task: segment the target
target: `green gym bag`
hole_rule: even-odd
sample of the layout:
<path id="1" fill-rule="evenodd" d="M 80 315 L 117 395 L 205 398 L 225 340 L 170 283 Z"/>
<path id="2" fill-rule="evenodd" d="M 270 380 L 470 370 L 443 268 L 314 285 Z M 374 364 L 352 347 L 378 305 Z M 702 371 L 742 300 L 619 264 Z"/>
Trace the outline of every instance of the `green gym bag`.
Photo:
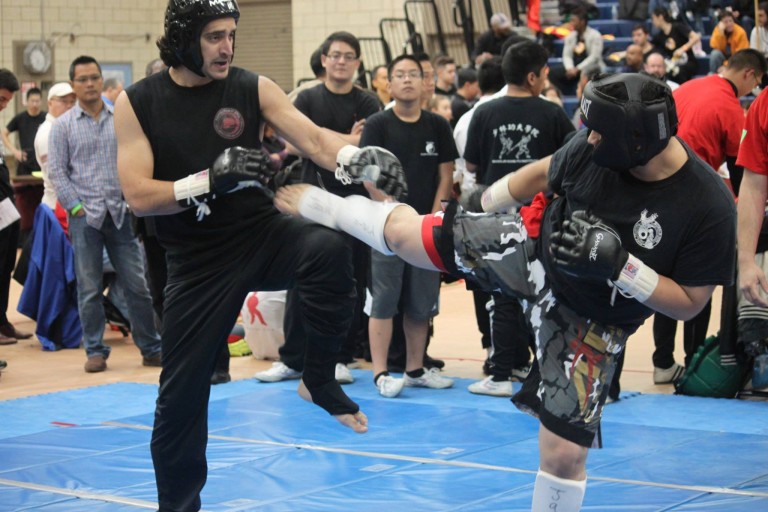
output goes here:
<path id="1" fill-rule="evenodd" d="M 720 343 L 718 335 L 708 337 L 702 346 L 697 350 L 683 376 L 676 384 L 676 392 L 680 394 L 704 397 L 727 398 L 734 398 L 742 388 L 746 374 L 746 369 L 744 365 L 738 363 L 733 365 L 722 365 L 720 355 Z"/>

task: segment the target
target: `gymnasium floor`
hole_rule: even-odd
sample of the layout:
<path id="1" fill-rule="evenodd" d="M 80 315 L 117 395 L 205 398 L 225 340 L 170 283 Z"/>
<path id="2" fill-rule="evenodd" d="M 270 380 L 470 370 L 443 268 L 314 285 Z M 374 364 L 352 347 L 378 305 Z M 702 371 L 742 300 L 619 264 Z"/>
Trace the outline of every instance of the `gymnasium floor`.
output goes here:
<path id="1" fill-rule="evenodd" d="M 262 511 L 423 510 L 475 512 L 528 510 L 537 462 L 537 421 L 516 411 L 507 399 L 472 395 L 465 389 L 479 374 L 482 357 L 466 292 L 458 284 L 443 289 L 442 311 L 430 353 L 447 359 L 446 375 L 458 377 L 455 388 L 447 390 L 407 389 L 396 400 L 378 397 L 367 369 L 352 370 L 357 382 L 344 387 L 370 417 L 370 432 L 361 436 L 344 429 L 322 411 L 296 398 L 296 381 L 264 385 L 249 377 L 270 363 L 246 358 L 232 359 L 233 383 L 213 387 L 210 411 L 209 478 L 203 493 L 204 511 Z M 0 511 L 135 511 L 157 507 L 149 444 L 158 369 L 141 368 L 139 354 L 130 342 L 112 333 L 110 369 L 102 374 L 84 375 L 82 351 L 40 352 L 35 340 L 1 348 L 0 358 L 10 361 L 0 381 Z M 622 400 L 606 407 L 603 425 L 604 449 L 591 451 L 588 462 L 589 482 L 583 510 L 625 511 L 723 511 L 768 510 L 768 410 L 765 403 L 671 396 L 671 388 L 651 385 L 646 325 L 631 342 L 622 385 Z M 33 328 L 33 324 L 12 316 L 18 327 Z"/>

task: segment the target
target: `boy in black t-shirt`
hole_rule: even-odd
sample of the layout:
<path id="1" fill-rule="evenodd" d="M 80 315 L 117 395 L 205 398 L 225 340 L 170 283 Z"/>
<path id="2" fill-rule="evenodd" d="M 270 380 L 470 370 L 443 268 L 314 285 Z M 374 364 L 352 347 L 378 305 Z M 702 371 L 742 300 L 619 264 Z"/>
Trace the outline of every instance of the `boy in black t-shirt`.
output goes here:
<path id="1" fill-rule="evenodd" d="M 616 363 L 628 338 L 655 310 L 679 319 L 692 318 L 710 298 L 715 287 L 732 283 L 735 260 L 735 208 L 730 193 L 719 178 L 675 135 L 677 124 L 674 101 L 668 87 L 658 80 L 638 73 L 593 79 L 586 87 L 581 102 L 581 117 L 587 127 L 554 155 L 528 165 L 491 186 L 483 195 L 483 209 L 491 212 L 521 206 L 521 200 L 535 196 L 532 205 L 510 214 L 465 214 L 452 204 L 444 214 L 420 217 L 414 210 L 391 203 L 356 204 L 325 224 L 342 229 L 353 229 L 367 243 L 387 247 L 414 265 L 445 270 L 488 288 L 525 301 L 525 313 L 534 330 L 541 373 L 540 382 L 526 380 L 539 392 L 515 397 L 515 404 L 539 417 L 540 467 L 533 492 L 532 511 L 579 511 L 586 487 L 586 460 L 589 447 L 599 446 L 600 419 Z M 275 204 L 282 211 L 317 219 L 335 200 L 319 189 L 289 187 L 279 190 Z M 555 192 L 558 197 L 548 201 L 542 191 Z M 357 227 L 363 220 L 370 232 Z"/>
<path id="2" fill-rule="evenodd" d="M 438 368 L 424 369 L 423 355 L 428 334 L 428 327 L 439 292 L 439 274 L 405 264 L 400 258 L 372 251 L 372 305 L 369 322 L 369 336 L 375 382 L 382 396 L 395 397 L 405 385 L 438 388 L 450 387 L 454 381 L 440 377 Z M 395 58 L 388 68 L 390 92 L 395 101 L 393 108 L 371 116 L 366 123 L 360 146 L 381 146 L 393 152 L 403 164 L 409 191 L 407 203 L 418 212 L 425 214 L 441 210 L 441 201 L 451 198 L 451 192 L 454 161 L 458 156 L 450 126 L 444 118 L 421 108 L 423 71 L 420 62 L 413 56 L 406 55 Z M 403 379 L 396 379 L 387 372 L 387 357 L 393 330 L 393 318 L 397 312 L 397 304 L 402 297 L 403 325 L 407 347 L 406 374 Z"/>
<path id="3" fill-rule="evenodd" d="M 477 183 L 487 186 L 526 164 L 550 155 L 561 147 L 566 136 L 575 129 L 562 107 L 539 97 L 546 83 L 549 70 L 547 65 L 548 53 L 541 45 L 531 41 L 525 41 L 509 46 L 502 59 L 502 69 L 507 87 L 506 95 L 478 106 L 470 123 L 464 155 L 468 171 L 476 173 Z M 474 393 L 498 396 L 512 396 L 512 380 L 523 380 L 528 373 L 530 332 L 518 299 L 492 294 L 492 338 L 493 351 L 489 360 L 488 377 L 469 386 L 469 390 Z"/>

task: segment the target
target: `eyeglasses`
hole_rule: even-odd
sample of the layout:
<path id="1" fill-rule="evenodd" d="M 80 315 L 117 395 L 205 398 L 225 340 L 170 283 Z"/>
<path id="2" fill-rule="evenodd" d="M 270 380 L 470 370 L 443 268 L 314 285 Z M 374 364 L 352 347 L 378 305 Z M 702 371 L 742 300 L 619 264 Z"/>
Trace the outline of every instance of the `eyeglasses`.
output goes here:
<path id="1" fill-rule="evenodd" d="M 102 79 L 102 75 L 93 75 L 89 76 L 85 76 L 76 78 L 73 81 L 77 83 L 83 84 L 89 82 L 97 82 Z"/>
<path id="2" fill-rule="evenodd" d="M 404 79 L 409 78 L 412 80 L 416 80 L 422 78 L 422 73 L 418 71 L 415 70 L 407 72 L 402 72 L 394 73 L 391 78 L 400 81 L 406 80 Z"/>
<path id="3" fill-rule="evenodd" d="M 74 105 L 76 101 L 75 99 L 70 99 L 59 97 L 54 97 L 53 100 L 60 103 L 67 105 Z"/>
<path id="4" fill-rule="evenodd" d="M 357 56 L 353 53 L 345 53 L 333 52 L 335 53 L 327 54 L 327 58 L 335 62 L 341 61 L 342 59 L 347 62 L 352 62 L 357 60 Z"/>

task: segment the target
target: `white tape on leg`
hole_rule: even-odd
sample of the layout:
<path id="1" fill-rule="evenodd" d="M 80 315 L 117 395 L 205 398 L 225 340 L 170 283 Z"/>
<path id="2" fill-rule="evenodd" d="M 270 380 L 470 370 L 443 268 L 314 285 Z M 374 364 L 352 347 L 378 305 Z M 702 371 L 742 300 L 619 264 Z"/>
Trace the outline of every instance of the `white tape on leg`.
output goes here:
<path id="1" fill-rule="evenodd" d="M 337 196 L 316 187 L 310 187 L 302 196 L 299 206 L 299 211 L 303 217 L 321 224 L 327 227 L 345 232 L 358 239 L 380 252 L 387 255 L 394 255 L 387 245 L 384 235 L 384 228 L 388 217 L 392 210 L 402 204 L 393 202 L 388 203 L 376 202 L 362 196 L 355 195 L 344 198 Z"/>

